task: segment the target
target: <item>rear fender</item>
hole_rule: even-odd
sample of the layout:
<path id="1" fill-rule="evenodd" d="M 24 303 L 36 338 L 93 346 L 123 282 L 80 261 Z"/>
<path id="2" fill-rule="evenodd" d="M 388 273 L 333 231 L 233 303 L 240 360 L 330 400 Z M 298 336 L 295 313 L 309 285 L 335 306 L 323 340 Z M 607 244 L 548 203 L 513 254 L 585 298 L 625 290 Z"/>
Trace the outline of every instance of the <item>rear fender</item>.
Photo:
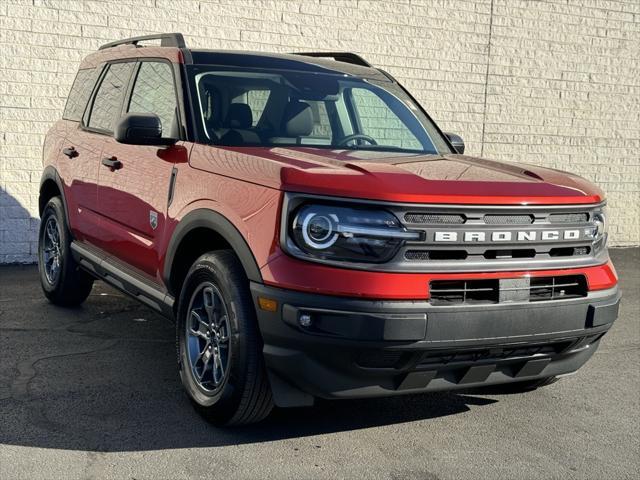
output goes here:
<path id="1" fill-rule="evenodd" d="M 46 191 L 47 187 L 45 186 L 50 182 L 56 183 L 62 201 L 67 222 L 69 221 L 69 214 L 66 201 L 64 185 L 60 176 L 54 166 L 50 165 L 45 168 L 41 177 L 39 189 L 39 215 L 41 216 L 46 204 L 47 197 L 43 195 Z"/>

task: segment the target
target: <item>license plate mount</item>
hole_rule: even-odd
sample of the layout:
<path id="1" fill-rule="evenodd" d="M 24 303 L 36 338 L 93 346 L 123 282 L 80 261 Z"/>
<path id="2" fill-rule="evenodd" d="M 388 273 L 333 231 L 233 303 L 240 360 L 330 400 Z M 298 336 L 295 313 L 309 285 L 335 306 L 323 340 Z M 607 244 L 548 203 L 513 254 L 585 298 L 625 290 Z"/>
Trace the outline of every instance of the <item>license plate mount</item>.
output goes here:
<path id="1" fill-rule="evenodd" d="M 530 297 L 530 277 L 521 277 L 523 278 L 511 279 L 499 279 L 499 303 L 516 302 L 528 302 Z"/>

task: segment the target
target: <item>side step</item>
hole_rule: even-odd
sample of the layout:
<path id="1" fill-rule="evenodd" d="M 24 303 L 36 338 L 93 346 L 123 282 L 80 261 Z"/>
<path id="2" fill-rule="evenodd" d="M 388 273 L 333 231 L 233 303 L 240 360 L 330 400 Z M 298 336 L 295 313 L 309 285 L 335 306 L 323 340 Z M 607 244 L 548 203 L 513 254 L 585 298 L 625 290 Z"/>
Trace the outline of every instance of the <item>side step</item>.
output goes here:
<path id="1" fill-rule="evenodd" d="M 97 278 L 102 280 L 128 295 L 150 307 L 169 319 L 174 320 L 173 308 L 175 300 L 170 294 L 162 290 L 159 285 L 153 284 L 135 273 L 114 263 L 107 257 L 100 256 L 101 251 L 73 241 L 71 245 L 71 250 L 75 260 L 86 270 Z"/>

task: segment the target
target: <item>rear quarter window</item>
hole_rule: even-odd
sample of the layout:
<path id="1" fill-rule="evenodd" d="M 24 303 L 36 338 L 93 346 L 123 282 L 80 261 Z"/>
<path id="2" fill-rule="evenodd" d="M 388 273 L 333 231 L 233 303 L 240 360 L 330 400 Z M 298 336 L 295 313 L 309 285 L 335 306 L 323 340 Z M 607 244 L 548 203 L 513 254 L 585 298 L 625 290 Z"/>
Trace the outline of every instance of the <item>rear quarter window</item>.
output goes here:
<path id="1" fill-rule="evenodd" d="M 77 122 L 81 119 L 92 91 L 96 83 L 97 72 L 95 68 L 79 70 L 69 93 L 63 114 L 63 119 Z"/>

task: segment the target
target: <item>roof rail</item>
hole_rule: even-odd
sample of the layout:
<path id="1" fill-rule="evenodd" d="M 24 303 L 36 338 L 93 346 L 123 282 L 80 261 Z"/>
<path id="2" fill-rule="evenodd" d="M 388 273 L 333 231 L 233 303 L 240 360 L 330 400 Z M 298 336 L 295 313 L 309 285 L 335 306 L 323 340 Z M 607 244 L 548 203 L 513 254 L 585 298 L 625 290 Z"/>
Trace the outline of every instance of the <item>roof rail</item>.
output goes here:
<path id="1" fill-rule="evenodd" d="M 303 56 L 323 58 L 332 58 L 337 61 L 343 62 L 366 67 L 374 67 L 360 56 L 354 53 L 346 52 L 294 52 L 295 55 L 299 55 Z"/>
<path id="2" fill-rule="evenodd" d="M 180 33 L 165 33 L 161 34 L 157 34 L 134 37 L 107 43 L 99 47 L 99 50 L 107 49 L 121 45 L 125 45 L 129 44 L 134 46 L 143 41 L 156 40 L 161 40 L 160 47 L 169 47 L 186 48 L 186 44 L 183 35 Z"/>

